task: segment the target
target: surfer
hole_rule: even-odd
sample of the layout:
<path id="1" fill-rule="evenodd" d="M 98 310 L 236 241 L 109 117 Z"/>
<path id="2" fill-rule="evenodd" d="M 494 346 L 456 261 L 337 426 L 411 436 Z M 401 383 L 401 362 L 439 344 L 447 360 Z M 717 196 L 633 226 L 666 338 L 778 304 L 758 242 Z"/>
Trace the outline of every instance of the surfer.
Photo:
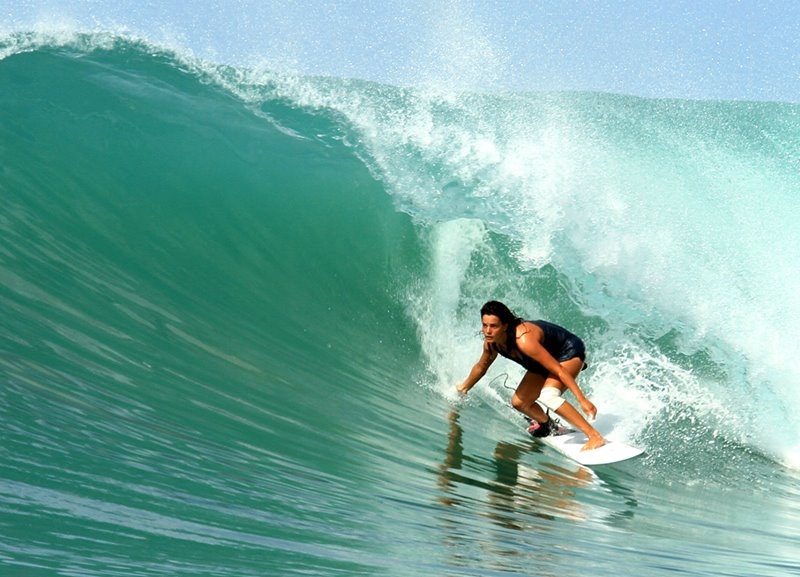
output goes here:
<path id="1" fill-rule="evenodd" d="M 563 417 L 586 435 L 588 440 L 581 450 L 595 449 L 605 444 L 604 438 L 583 416 L 580 412 L 561 396 L 567 388 L 573 393 L 585 414 L 594 419 L 597 412 L 596 408 L 583 393 L 575 380 L 580 371 L 585 367 L 585 347 L 581 339 L 560 326 L 544 321 L 526 321 L 515 316 L 505 304 L 497 301 L 489 301 L 481 308 L 482 330 L 484 337 L 483 352 L 465 380 L 456 387 L 459 393 L 466 394 L 485 374 L 499 354 L 523 366 L 526 372 L 512 397 L 512 407 L 532 419 L 528 432 L 537 438 L 549 435 L 554 427 L 548 415 L 536 401 Z"/>

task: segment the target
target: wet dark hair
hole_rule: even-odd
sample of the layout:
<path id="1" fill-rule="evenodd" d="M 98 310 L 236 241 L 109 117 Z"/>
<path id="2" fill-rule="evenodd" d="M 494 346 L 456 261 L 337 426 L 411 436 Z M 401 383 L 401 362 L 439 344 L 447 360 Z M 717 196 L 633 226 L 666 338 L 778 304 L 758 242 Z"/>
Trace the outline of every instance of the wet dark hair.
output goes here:
<path id="1" fill-rule="evenodd" d="M 507 324 L 506 339 L 507 347 L 511 348 L 515 346 L 516 338 L 516 328 L 524 320 L 515 315 L 504 303 L 497 301 L 488 301 L 482 307 L 480 312 L 481 316 L 488 315 L 497 316 L 503 324 Z"/>

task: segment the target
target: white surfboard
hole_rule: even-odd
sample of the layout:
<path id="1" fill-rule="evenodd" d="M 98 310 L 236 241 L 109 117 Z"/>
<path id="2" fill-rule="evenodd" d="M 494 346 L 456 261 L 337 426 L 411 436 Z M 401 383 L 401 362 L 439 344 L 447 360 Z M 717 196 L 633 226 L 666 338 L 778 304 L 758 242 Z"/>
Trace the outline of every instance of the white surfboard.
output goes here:
<path id="1" fill-rule="evenodd" d="M 642 449 L 632 446 L 620 441 L 611 440 L 606 437 L 606 444 L 596 449 L 581 451 L 583 445 L 587 442 L 587 438 L 582 432 L 570 429 L 569 432 L 534 439 L 547 445 L 580 464 L 589 466 L 615 463 L 636 457 L 644 453 Z M 604 427 L 596 427 L 605 435 Z"/>

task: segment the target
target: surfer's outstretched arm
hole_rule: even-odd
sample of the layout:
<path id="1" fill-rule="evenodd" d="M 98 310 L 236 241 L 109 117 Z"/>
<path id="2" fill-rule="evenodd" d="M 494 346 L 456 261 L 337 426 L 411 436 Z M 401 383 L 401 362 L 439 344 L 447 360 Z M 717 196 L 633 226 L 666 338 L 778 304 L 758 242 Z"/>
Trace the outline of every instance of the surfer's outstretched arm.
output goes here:
<path id="1" fill-rule="evenodd" d="M 497 353 L 484 341 L 483 351 L 481 357 L 472 368 L 467 378 L 460 384 L 456 387 L 458 392 L 465 395 L 486 373 L 488 369 L 497 356 Z"/>

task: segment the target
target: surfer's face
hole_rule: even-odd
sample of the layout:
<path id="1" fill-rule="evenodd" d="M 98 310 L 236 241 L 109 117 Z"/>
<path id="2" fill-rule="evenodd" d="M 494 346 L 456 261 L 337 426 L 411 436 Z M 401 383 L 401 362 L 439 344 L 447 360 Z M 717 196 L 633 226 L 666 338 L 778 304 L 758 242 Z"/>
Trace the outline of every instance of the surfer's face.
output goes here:
<path id="1" fill-rule="evenodd" d="M 492 342 L 502 344 L 505 338 L 506 325 L 501 322 L 500 318 L 494 315 L 482 315 L 482 331 L 487 342 Z"/>

